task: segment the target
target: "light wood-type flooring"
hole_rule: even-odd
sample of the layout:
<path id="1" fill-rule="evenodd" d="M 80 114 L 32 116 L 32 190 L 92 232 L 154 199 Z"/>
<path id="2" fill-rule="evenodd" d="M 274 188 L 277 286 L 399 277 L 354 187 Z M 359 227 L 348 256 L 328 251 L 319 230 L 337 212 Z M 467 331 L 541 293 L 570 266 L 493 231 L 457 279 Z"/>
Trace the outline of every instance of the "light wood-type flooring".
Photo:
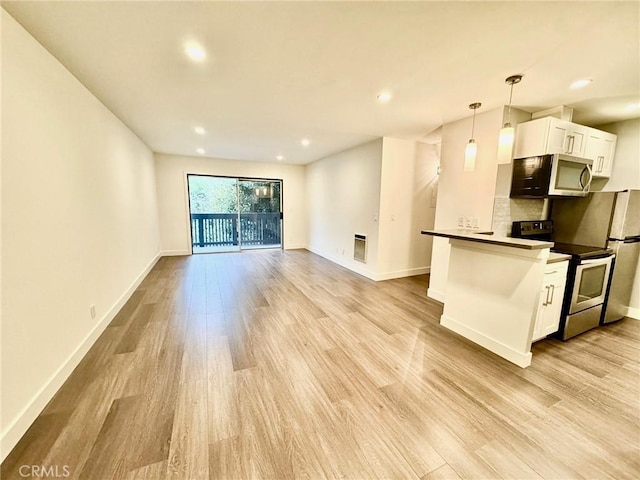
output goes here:
<path id="1" fill-rule="evenodd" d="M 329 479 L 582 478 L 640 478 L 640 322 L 628 319 L 584 334 L 565 343 L 549 338 L 534 345 L 532 366 L 523 370 L 438 325 L 442 306 L 426 297 L 427 275 L 375 283 L 304 250 L 282 252 L 277 250 L 162 258 L 3 464 L 2 480 L 29 478 L 21 466 L 57 467 L 58 477 L 88 479 Z"/>

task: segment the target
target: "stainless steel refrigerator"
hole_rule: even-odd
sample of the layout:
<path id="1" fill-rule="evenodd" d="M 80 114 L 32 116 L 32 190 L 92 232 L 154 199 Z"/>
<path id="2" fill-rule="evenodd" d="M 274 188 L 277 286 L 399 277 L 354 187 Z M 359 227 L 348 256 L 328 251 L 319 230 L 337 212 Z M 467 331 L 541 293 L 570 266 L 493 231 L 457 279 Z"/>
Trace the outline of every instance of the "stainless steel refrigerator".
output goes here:
<path id="1" fill-rule="evenodd" d="M 640 190 L 627 190 L 618 192 L 593 192 L 584 198 L 558 198 L 553 200 L 551 217 L 554 222 L 554 231 L 553 240 L 557 242 L 598 247 L 606 247 L 612 249 L 616 255 L 605 312 L 602 318 L 602 323 L 609 323 L 620 319 L 627 314 L 627 308 L 632 302 L 634 278 L 639 275 L 640 239 Z"/>

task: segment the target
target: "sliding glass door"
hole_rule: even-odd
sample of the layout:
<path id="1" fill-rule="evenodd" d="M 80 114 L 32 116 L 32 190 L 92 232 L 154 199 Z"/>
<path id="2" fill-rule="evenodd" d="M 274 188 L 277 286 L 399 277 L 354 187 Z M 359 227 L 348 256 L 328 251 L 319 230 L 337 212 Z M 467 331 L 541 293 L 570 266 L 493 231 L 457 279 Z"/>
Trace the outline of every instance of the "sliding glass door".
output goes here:
<path id="1" fill-rule="evenodd" d="M 188 175 L 188 181 L 190 212 L 190 227 L 193 253 L 207 253 L 237 251 L 241 249 L 270 248 L 281 248 L 282 235 L 281 192 L 282 184 L 280 180 L 230 178 L 201 175 Z"/>
<path id="2" fill-rule="evenodd" d="M 192 249 L 193 253 L 204 253 L 238 251 L 240 247 L 238 232 L 238 215 L 239 211 L 237 189 L 237 179 L 232 178 L 196 175 L 189 175 L 188 180 Z"/>
<path id="3" fill-rule="evenodd" d="M 241 179 L 239 183 L 240 238 L 241 248 L 247 249 L 256 248 L 272 248 L 281 246 L 281 182 L 269 180 L 255 180 Z"/>

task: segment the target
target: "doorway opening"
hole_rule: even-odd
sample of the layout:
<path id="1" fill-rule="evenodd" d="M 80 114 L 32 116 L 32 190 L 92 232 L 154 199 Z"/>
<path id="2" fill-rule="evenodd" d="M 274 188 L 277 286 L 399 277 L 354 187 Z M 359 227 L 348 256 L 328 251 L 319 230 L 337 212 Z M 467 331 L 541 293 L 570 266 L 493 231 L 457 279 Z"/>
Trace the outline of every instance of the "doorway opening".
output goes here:
<path id="1" fill-rule="evenodd" d="M 282 248 L 282 180 L 228 177 L 187 174 L 189 196 L 190 226 L 192 250 L 193 254 L 238 251 L 245 249 L 274 248 Z"/>

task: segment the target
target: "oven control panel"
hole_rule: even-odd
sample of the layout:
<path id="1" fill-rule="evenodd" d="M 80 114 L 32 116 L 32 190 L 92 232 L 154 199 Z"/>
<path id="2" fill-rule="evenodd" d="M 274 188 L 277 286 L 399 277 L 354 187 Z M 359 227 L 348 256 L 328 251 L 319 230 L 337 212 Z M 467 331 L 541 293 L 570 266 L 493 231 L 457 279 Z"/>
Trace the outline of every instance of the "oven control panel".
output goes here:
<path id="1" fill-rule="evenodd" d="M 534 220 L 532 221 L 517 221 L 512 223 L 512 237 L 517 238 L 533 238 L 531 237 L 539 238 L 544 237 L 549 238 L 553 231 L 553 224 L 552 220 Z"/>

